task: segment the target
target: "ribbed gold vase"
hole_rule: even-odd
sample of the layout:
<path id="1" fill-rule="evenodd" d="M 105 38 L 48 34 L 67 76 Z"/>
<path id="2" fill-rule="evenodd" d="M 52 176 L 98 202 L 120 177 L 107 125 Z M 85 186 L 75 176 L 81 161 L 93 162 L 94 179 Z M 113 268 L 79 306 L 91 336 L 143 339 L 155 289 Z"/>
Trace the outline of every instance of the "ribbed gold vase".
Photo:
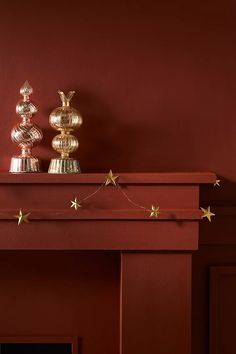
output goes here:
<path id="1" fill-rule="evenodd" d="M 53 138 L 52 142 L 52 146 L 54 150 L 61 154 L 60 157 L 51 159 L 51 160 L 48 172 L 53 174 L 81 173 L 79 161 L 69 156 L 72 153 L 76 151 L 79 145 L 78 139 L 70 133 L 74 130 L 77 129 L 81 126 L 82 122 L 82 118 L 79 112 L 74 108 L 70 106 L 70 102 L 75 92 L 76 91 L 70 91 L 66 96 L 62 91 L 58 91 L 60 97 L 62 102 L 62 106 L 54 109 L 50 115 L 49 121 L 51 126 L 57 130 L 61 132 Z"/>

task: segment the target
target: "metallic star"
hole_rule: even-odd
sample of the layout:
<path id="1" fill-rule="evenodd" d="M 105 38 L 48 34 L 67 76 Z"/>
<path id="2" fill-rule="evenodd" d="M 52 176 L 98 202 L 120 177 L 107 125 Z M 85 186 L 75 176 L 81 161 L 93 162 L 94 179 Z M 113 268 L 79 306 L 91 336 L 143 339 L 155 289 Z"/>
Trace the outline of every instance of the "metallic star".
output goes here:
<path id="1" fill-rule="evenodd" d="M 215 183 L 214 181 L 214 186 L 219 186 L 220 188 L 220 184 L 221 180 L 220 179 L 216 179 Z"/>
<path id="2" fill-rule="evenodd" d="M 21 223 L 25 222 L 27 223 L 29 222 L 28 217 L 30 214 L 31 213 L 27 213 L 25 214 L 20 208 L 19 213 L 18 215 L 14 215 L 14 217 L 18 219 L 18 227 Z"/>
<path id="3" fill-rule="evenodd" d="M 71 208 L 74 208 L 76 210 L 81 207 L 82 207 L 82 206 L 76 197 L 75 198 L 72 202 L 71 200 Z"/>
<path id="4" fill-rule="evenodd" d="M 201 207 L 201 209 L 203 213 L 202 218 L 206 217 L 209 221 L 210 223 L 211 221 L 211 217 L 216 215 L 210 211 L 210 206 L 208 206 L 207 209 L 205 209 Z"/>
<path id="5" fill-rule="evenodd" d="M 114 184 L 112 185 L 116 186 L 116 179 L 120 178 L 119 177 L 118 175 L 116 176 L 114 176 L 112 170 L 110 170 L 108 175 L 106 177 L 105 186 L 109 185 L 110 184 Z"/>
<path id="6" fill-rule="evenodd" d="M 159 213 L 160 215 L 159 207 L 156 207 L 152 205 L 150 212 L 150 217 L 153 217 L 158 218 Z"/>

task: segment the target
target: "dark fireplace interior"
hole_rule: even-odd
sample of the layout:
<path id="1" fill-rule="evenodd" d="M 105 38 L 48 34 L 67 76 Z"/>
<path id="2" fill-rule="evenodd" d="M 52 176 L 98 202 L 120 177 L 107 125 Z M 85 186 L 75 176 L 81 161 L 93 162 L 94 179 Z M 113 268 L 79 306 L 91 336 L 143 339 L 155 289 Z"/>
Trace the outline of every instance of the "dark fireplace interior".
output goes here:
<path id="1" fill-rule="evenodd" d="M 72 348 L 71 343 L 1 343 L 0 346 L 0 354 L 72 354 Z"/>

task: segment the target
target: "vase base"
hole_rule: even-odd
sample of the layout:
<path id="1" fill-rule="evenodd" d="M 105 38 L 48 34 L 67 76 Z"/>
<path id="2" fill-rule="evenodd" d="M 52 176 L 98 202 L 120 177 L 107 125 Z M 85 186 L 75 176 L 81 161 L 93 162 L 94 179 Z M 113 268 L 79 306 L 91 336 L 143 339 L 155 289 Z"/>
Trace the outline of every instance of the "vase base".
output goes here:
<path id="1" fill-rule="evenodd" d="M 53 174 L 66 174 L 77 173 L 81 173 L 79 162 L 79 161 L 72 158 L 53 158 L 55 159 L 51 159 L 50 165 L 48 171 L 48 173 Z"/>
<path id="2" fill-rule="evenodd" d="M 9 172 L 12 173 L 35 173 L 40 172 L 39 162 L 38 158 L 32 157 L 33 156 L 28 157 L 20 156 L 15 156 L 11 158 L 11 162 Z"/>

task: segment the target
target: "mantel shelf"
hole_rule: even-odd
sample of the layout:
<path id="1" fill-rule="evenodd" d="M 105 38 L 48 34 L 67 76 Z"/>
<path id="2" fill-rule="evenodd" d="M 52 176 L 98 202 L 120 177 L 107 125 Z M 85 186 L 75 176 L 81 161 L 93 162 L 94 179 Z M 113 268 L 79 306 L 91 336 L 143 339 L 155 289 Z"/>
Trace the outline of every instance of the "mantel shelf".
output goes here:
<path id="1" fill-rule="evenodd" d="M 209 184 L 214 183 L 216 179 L 215 173 L 209 172 L 170 172 L 166 173 L 113 173 L 119 176 L 119 183 L 122 184 Z M 0 183 L 3 184 L 66 184 L 100 184 L 104 182 L 104 176 L 108 173 L 89 173 L 56 175 L 45 173 L 13 174 L 4 172 L 0 172 Z"/>
<path id="2" fill-rule="evenodd" d="M 202 184 L 213 184 L 216 180 L 216 174 L 209 172 L 140 173 L 120 173 L 113 171 L 114 175 L 119 175 L 120 189 L 111 185 L 100 190 L 108 172 L 100 173 L 54 175 L 49 173 L 27 174 L 20 174 L 0 173 L 0 222 L 1 226 L 0 249 L 45 249 L 49 250 L 58 249 L 66 250 L 70 249 L 77 250 L 177 250 L 196 250 L 198 246 L 198 225 L 202 217 L 202 212 L 199 208 L 199 189 Z M 15 216 L 21 208 L 25 213 L 29 213 L 29 223 L 18 226 Z M 71 209 L 71 202 L 76 196 L 82 204 L 82 208 L 75 210 Z M 149 216 L 152 206 L 160 208 L 160 214 L 157 219 Z M 129 197 L 134 203 L 129 203 Z"/>

